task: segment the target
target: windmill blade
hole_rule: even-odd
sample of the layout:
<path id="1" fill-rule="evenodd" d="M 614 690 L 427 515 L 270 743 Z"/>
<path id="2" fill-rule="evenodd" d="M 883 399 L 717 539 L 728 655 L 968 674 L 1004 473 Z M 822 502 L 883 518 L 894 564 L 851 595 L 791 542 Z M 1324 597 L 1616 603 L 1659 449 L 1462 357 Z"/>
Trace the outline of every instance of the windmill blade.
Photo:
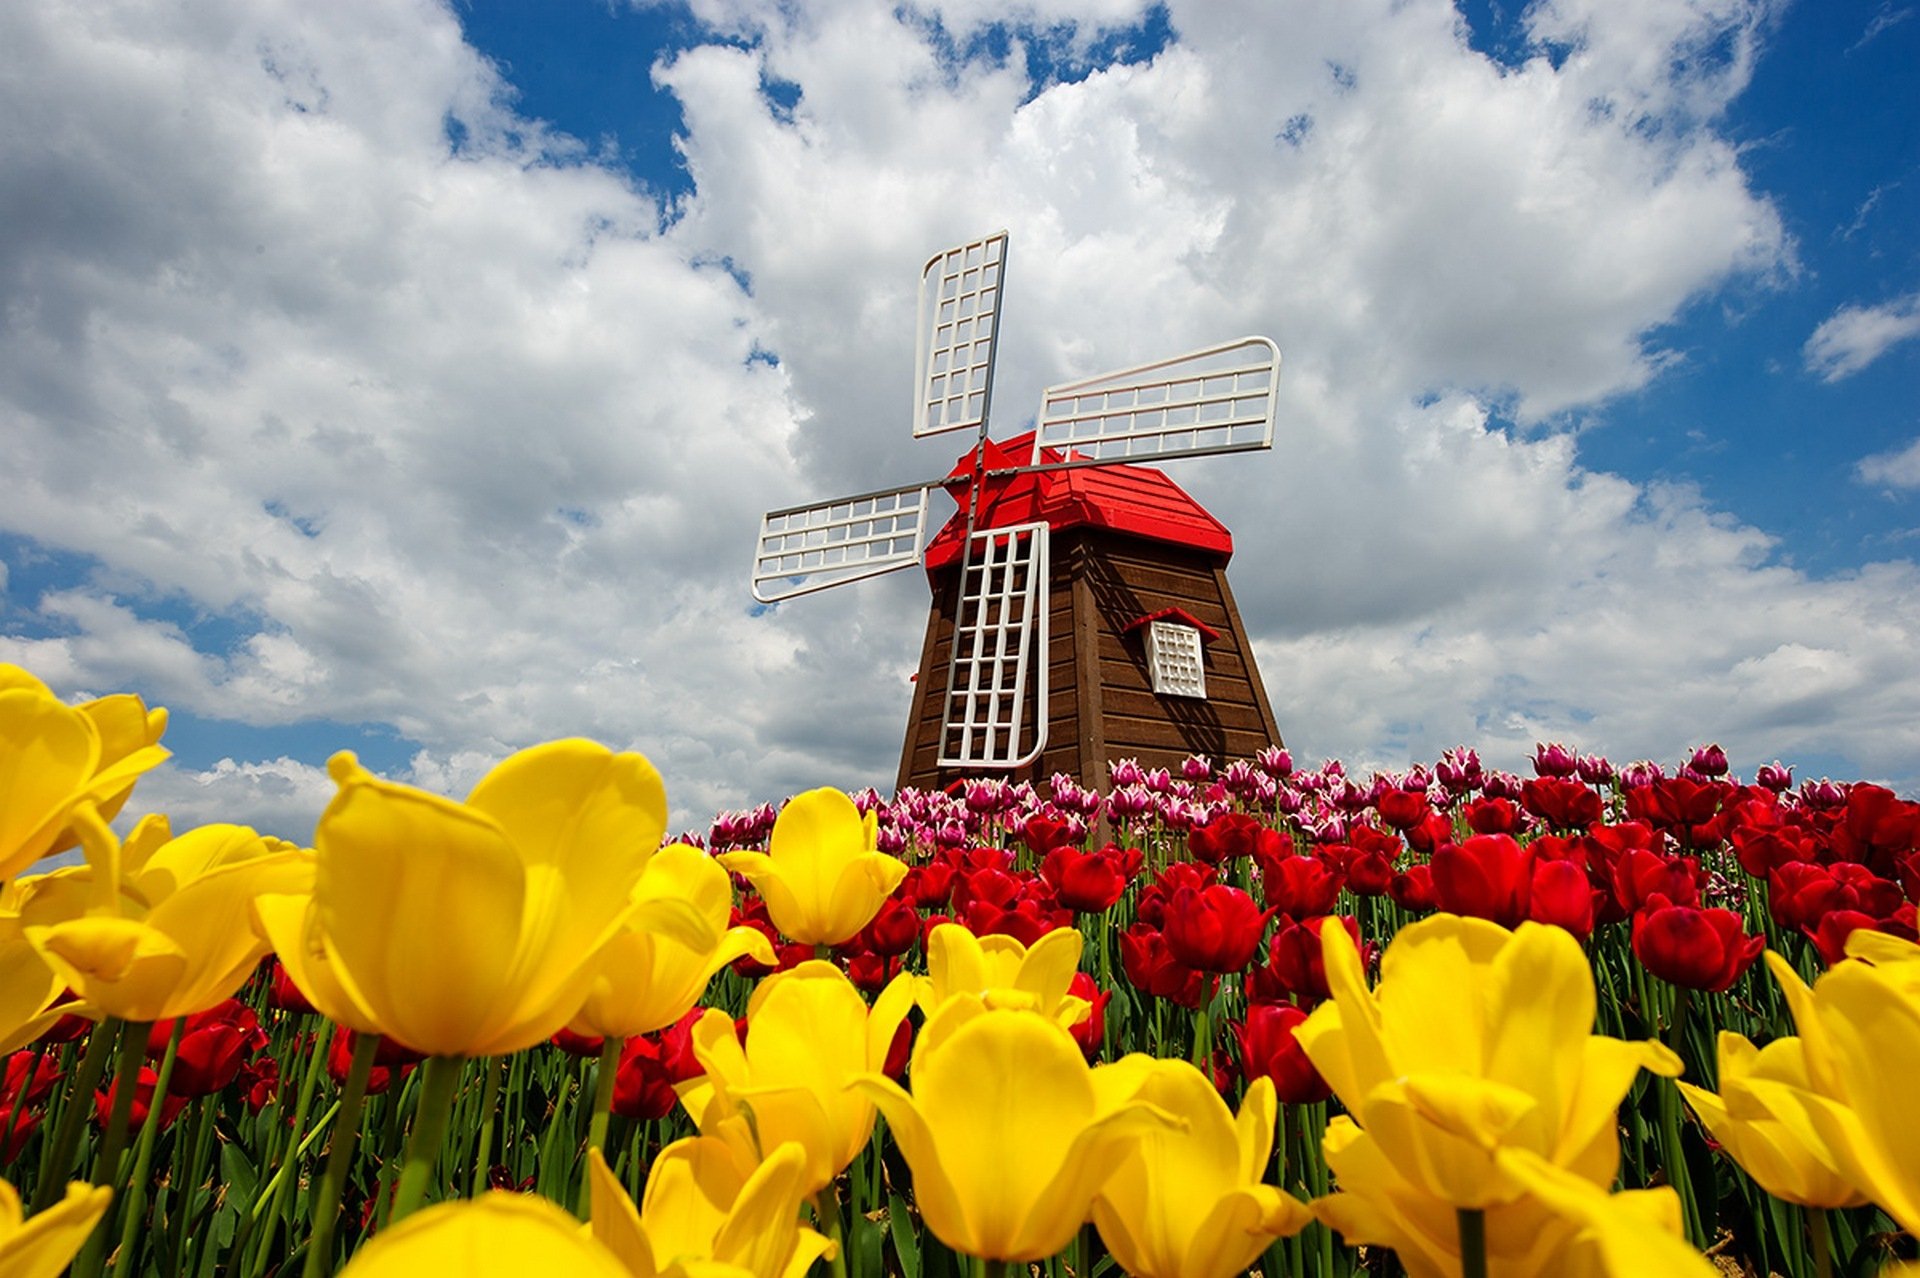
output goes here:
<path id="1" fill-rule="evenodd" d="M 769 603 L 911 566 L 919 561 L 924 542 L 930 486 L 925 484 L 862 494 L 809 505 L 772 511 L 763 516 L 754 559 L 752 593 L 759 602 Z"/>
<path id="2" fill-rule="evenodd" d="M 1046 389 L 1034 432 L 1034 463 L 1040 466 L 1042 448 L 1080 454 L 1062 465 L 1256 450 L 1271 447 L 1280 359 L 1275 343 L 1263 337 L 1248 338 Z"/>
<path id="3" fill-rule="evenodd" d="M 939 767 L 1021 767 L 1038 757 L 1047 741 L 1049 606 L 1048 524 L 1041 522 L 975 531 L 961 573 L 951 643 Z"/>
<path id="4" fill-rule="evenodd" d="M 913 435 L 918 437 L 983 425 L 988 412 L 998 331 L 998 320 L 1008 240 L 1005 230 L 931 256 L 923 269 L 918 314 Z"/>

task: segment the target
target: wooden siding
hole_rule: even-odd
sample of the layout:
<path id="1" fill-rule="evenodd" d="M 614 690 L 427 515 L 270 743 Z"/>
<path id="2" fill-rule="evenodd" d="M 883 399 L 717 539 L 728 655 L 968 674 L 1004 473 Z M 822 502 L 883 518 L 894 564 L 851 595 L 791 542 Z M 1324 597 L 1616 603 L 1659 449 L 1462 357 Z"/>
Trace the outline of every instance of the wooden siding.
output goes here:
<path id="1" fill-rule="evenodd" d="M 1095 529 L 1078 529 L 1054 535 L 1050 588 L 1048 674 L 1048 742 L 1037 762 L 1010 775 L 1039 782 L 1058 770 L 1104 790 L 1108 761 L 1131 756 L 1146 766 L 1175 766 L 1189 754 L 1208 754 L 1218 765 L 1282 741 L 1243 635 L 1241 620 L 1220 564 L 1202 553 Z M 937 767 L 958 571 L 939 573 L 897 783 L 939 789 L 959 776 Z M 1129 622 L 1169 607 L 1180 607 L 1220 634 L 1204 647 L 1206 699 L 1162 697 L 1152 693 L 1142 631 L 1126 631 Z"/>

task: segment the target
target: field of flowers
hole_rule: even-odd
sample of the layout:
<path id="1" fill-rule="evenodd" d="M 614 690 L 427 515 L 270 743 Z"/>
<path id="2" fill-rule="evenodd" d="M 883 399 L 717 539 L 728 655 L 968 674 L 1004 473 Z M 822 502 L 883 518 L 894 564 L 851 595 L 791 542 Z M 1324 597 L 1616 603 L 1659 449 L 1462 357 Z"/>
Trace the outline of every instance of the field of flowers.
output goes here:
<path id="1" fill-rule="evenodd" d="M 1176 774 L 1116 761 L 1105 797 L 1062 775 L 1042 789 L 983 779 L 946 794 L 812 791 L 669 841 L 664 783 L 644 757 L 567 739 L 512 755 L 458 802 L 377 778 L 344 753 L 310 849 L 229 824 L 175 832 L 163 816 L 112 828 L 140 776 L 164 760 L 165 714 L 126 694 L 70 707 L 24 669 L 0 668 L 0 1276 L 420 1274 L 788 1275 L 1223 1278 L 1234 1275 L 1920 1274 L 1920 1111 L 1908 1081 L 1920 1058 L 1920 805 L 1869 783 L 1802 782 L 1778 764 L 1742 784 L 1712 746 L 1671 771 L 1539 746 L 1528 779 L 1487 769 L 1465 748 L 1402 775 L 1349 776 L 1337 762 L 1303 772 L 1279 749 L 1220 768 L 1193 758 Z"/>

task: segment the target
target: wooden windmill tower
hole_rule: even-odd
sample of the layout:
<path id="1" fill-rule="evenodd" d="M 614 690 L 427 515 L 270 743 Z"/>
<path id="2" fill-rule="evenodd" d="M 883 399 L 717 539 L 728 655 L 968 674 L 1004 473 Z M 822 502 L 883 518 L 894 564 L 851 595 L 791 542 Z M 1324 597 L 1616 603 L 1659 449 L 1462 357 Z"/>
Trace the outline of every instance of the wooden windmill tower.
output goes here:
<path id="1" fill-rule="evenodd" d="M 934 591 L 898 783 L 936 788 L 966 775 L 1044 776 L 1059 770 L 1103 788 L 1109 758 L 1132 755 L 1148 765 L 1173 763 L 1190 753 L 1242 758 L 1281 740 L 1223 571 L 1233 546 L 1227 530 L 1160 472 L 1128 462 L 1271 448 L 1280 354 L 1268 338 L 1251 337 L 1049 388 L 1030 432 L 997 444 L 986 436 L 1008 236 L 1003 232 L 933 255 L 922 270 L 914 436 L 974 428 L 976 444 L 945 477 L 772 512 L 763 517 L 753 572 L 753 594 L 766 603 L 925 562 Z M 931 541 L 927 537 L 929 496 L 937 488 L 953 495 L 960 509 Z"/>

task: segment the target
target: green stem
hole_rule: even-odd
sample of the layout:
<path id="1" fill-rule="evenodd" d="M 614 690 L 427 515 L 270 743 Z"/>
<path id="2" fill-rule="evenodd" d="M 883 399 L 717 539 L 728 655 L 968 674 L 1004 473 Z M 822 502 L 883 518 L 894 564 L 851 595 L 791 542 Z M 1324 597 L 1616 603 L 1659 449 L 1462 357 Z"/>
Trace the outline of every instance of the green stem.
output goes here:
<path id="1" fill-rule="evenodd" d="M 613 1092 L 613 1086 L 625 1040 L 623 1036 L 609 1035 L 604 1038 L 597 1069 L 588 1137 L 588 1148 L 604 1150 Z M 577 1201 L 577 1213 L 583 1221 L 589 1218 L 592 1178 L 590 1172 L 582 1178 Z"/>
<path id="2" fill-rule="evenodd" d="M 122 1272 L 139 1272 L 137 1249 L 141 1239 L 147 1187 L 151 1172 L 153 1154 L 169 1087 L 186 1025 L 185 1016 L 176 1018 L 157 1074 L 147 1116 L 140 1133 L 133 1170 L 127 1186 L 120 1246 L 121 1257 L 115 1266 Z"/>
<path id="3" fill-rule="evenodd" d="M 36 1215 L 51 1206 L 64 1190 L 66 1179 L 71 1173 L 83 1115 L 92 1108 L 92 1099 L 102 1077 L 112 1048 L 113 1034 L 120 1024 L 116 1021 L 106 1021 L 96 1025 L 91 1032 L 45 1161 L 41 1166 L 32 1201 L 32 1214 Z"/>
<path id="4" fill-rule="evenodd" d="M 119 1180 L 119 1171 L 150 1022 L 126 1022 L 122 1024 L 112 1088 L 113 1101 L 104 1138 L 93 1172 L 92 1183 L 98 1186 L 115 1186 Z M 97 1278 L 104 1266 L 107 1241 L 118 1218 L 116 1209 L 122 1206 L 124 1192 L 117 1192 L 105 1213 L 85 1242 L 70 1272 L 77 1278 Z M 155 1093 L 150 1099 L 151 1110 L 163 1107 L 164 1097 Z"/>
<path id="5" fill-rule="evenodd" d="M 270 1205 L 273 1213 L 267 1217 L 265 1230 L 254 1245 L 252 1262 L 243 1264 L 242 1271 L 250 1278 L 257 1278 L 263 1272 L 285 1212 L 287 1194 L 291 1194 L 296 1178 L 289 1173 L 338 1108 L 338 1102 L 311 1130 L 302 1135 L 326 1055 L 317 1033 L 308 1051 L 293 1117 L 287 1133 L 288 1148 L 278 1162 L 273 1178 L 253 1204 L 252 1219 L 259 1219 L 264 1208 Z M 270 1111 L 278 1116 L 279 1103 L 275 1100 Z M 290 1052 L 282 1059 L 292 1059 Z"/>
<path id="6" fill-rule="evenodd" d="M 834 1187 L 831 1183 L 817 1193 L 814 1202 L 814 1211 L 821 1229 L 832 1245 L 833 1256 L 830 1262 L 831 1278 L 847 1278 L 847 1237 Z"/>
<path id="7" fill-rule="evenodd" d="M 1680 1097 L 1677 1087 L 1672 1080 L 1660 1080 L 1659 1108 L 1662 1127 L 1663 1155 L 1669 1182 L 1676 1190 L 1681 1200 L 1685 1234 L 1695 1248 L 1704 1247 L 1706 1242 L 1700 1211 L 1681 1144 Z M 1685 1062 L 1684 1043 L 1691 990 L 1685 987 L 1676 987 L 1667 1036 L 1668 1047 Z"/>
<path id="8" fill-rule="evenodd" d="M 504 1065 L 502 1058 L 494 1057 L 487 1062 L 473 1154 L 469 1160 L 472 1170 L 469 1194 L 475 1198 L 486 1188 L 495 1116 Z"/>
<path id="9" fill-rule="evenodd" d="M 396 1224 L 423 1203 L 443 1143 L 453 1102 L 466 1058 L 450 1056 L 428 1057 L 422 1068 L 421 1090 L 406 1158 L 389 1224 Z"/>
<path id="10" fill-rule="evenodd" d="M 1832 1278 L 1833 1271 L 1828 1209 L 1809 1206 L 1805 1210 L 1810 1238 L 1810 1244 L 1814 1259 L 1816 1278 Z"/>
<path id="11" fill-rule="evenodd" d="M 314 1205 L 313 1227 L 304 1264 L 303 1278 L 323 1278 L 332 1272 L 332 1241 L 340 1206 L 357 1143 L 366 1088 L 380 1040 L 378 1033 L 357 1034 L 351 1063 L 329 1147 L 329 1155 Z M 328 1050 L 316 1043 L 315 1051 Z"/>
<path id="12" fill-rule="evenodd" d="M 1484 1212 L 1480 1209 L 1460 1208 L 1456 1212 L 1462 1265 L 1462 1278 L 1487 1278 L 1487 1266 Z"/>

